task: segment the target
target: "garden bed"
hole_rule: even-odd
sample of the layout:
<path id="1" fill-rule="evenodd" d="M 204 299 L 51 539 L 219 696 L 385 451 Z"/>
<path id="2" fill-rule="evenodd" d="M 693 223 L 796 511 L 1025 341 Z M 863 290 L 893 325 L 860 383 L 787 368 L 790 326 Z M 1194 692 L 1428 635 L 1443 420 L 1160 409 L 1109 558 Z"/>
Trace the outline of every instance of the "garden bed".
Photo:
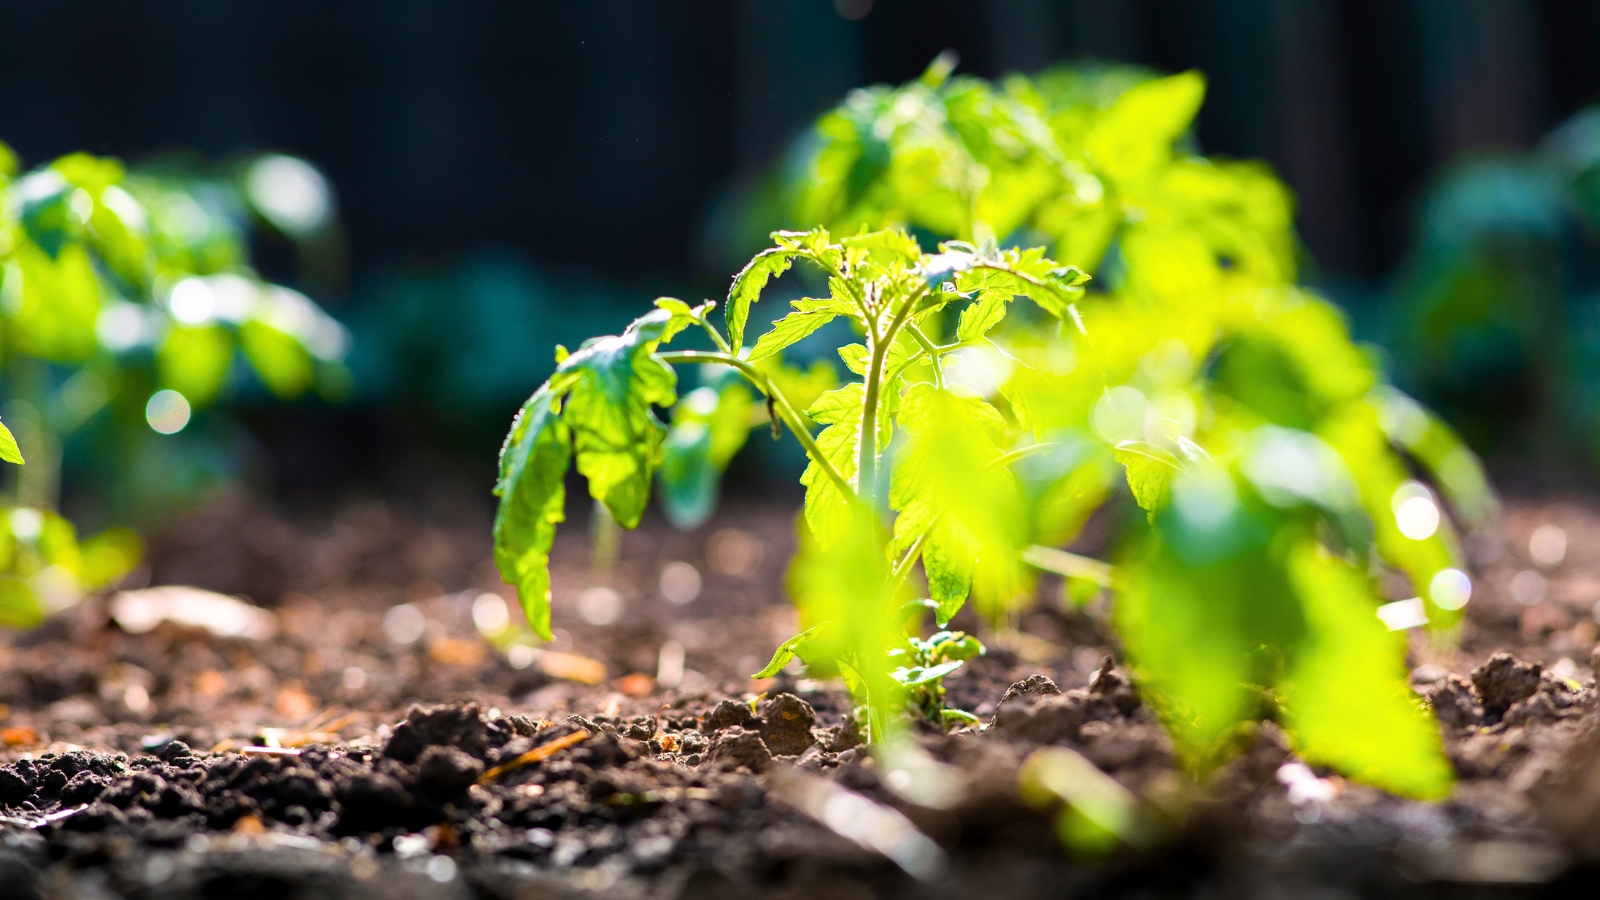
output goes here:
<path id="1" fill-rule="evenodd" d="M 1600 589 L 1600 507 L 1585 499 L 1513 503 L 1497 533 L 1475 537 L 1470 552 L 1480 576 L 1458 649 L 1413 636 L 1413 684 L 1434 700 L 1461 783 L 1442 805 L 1402 801 L 1327 773 L 1298 767 L 1275 726 L 1258 727 L 1241 755 L 1197 786 L 1182 775 L 1164 732 L 1109 658 L 1113 642 L 1091 612 L 1062 608 L 1050 582 L 1020 632 L 948 679 L 951 704 L 978 713 L 987 728 L 918 737 L 943 768 L 946 797 L 913 804 L 855 744 L 841 685 L 790 674 L 754 683 L 747 677 L 796 626 L 780 585 L 792 547 L 792 505 L 737 504 L 695 534 L 676 533 L 654 520 L 626 535 L 611 575 L 593 576 L 583 530 L 564 531 L 553 554 L 556 642 L 538 651 L 502 652 L 480 636 L 508 594 L 491 565 L 487 523 L 477 508 L 412 513 L 373 502 L 348 505 L 332 516 L 288 522 L 237 496 L 174 524 L 153 543 L 151 580 L 248 595 L 274 610 L 254 637 L 229 637 L 168 621 L 136 635 L 113 622 L 108 598 L 87 602 L 0 646 L 5 769 L 0 769 L 0 877 L 19 897 L 127 897 L 962 896 L 1309 896 L 1322 889 L 1362 896 L 1520 896 L 1578 883 L 1597 850 L 1600 730 L 1590 667 Z M 1026 804 L 1016 788 L 1019 766 L 1045 744 L 1068 746 L 1149 802 L 1164 831 L 1146 847 L 1075 859 L 1057 842 L 1052 809 Z"/>

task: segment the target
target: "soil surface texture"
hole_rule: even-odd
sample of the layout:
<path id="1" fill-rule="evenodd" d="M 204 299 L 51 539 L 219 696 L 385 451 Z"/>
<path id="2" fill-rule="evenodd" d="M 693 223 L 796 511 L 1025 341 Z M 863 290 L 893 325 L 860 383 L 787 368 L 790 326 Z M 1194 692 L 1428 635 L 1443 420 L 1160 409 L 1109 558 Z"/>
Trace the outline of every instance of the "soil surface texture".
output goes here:
<path id="1" fill-rule="evenodd" d="M 285 519 L 242 496 L 227 496 L 154 537 L 148 565 L 122 593 L 91 599 L 0 645 L 0 898 L 189 898 L 928 897 L 1564 897 L 1600 875 L 1600 708 L 1593 683 L 1600 593 L 1600 505 L 1584 497 L 1514 502 L 1499 525 L 1468 540 L 1477 585 L 1457 644 L 1412 634 L 1412 684 L 1435 710 L 1460 784 L 1444 803 L 1405 801 L 1298 762 L 1274 724 L 1259 725 L 1232 762 L 1198 780 L 1183 771 L 1161 726 L 1120 669 L 1103 596 L 1077 608 L 1048 580 L 1015 634 L 985 636 L 990 651 L 947 679 L 949 703 L 979 715 L 983 725 L 944 734 L 929 725 L 915 736 L 923 755 L 891 765 L 861 748 L 841 684 L 792 672 L 758 682 L 747 678 L 796 627 L 781 590 L 795 513 L 787 506 L 737 503 L 696 533 L 677 533 L 656 520 L 622 536 L 614 564 L 596 569 L 585 530 L 569 526 L 553 552 L 556 642 L 536 647 L 512 641 L 521 617 L 492 565 L 482 509 L 400 509 L 370 501 L 322 517 Z M 1046 748 L 1074 752 L 1139 800 L 1143 826 L 1136 846 L 1063 848 L 1060 804 L 1018 787 L 1026 762 Z M 250 599 L 241 619 L 203 623 L 143 584 L 188 585 Z"/>

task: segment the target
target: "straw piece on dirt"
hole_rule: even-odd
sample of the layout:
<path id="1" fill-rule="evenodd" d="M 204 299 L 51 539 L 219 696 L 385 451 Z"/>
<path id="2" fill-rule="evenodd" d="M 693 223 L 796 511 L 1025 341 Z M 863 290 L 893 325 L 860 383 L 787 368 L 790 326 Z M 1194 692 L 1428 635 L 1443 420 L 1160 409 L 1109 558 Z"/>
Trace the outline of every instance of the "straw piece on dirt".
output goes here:
<path id="1" fill-rule="evenodd" d="M 543 673 L 553 678 L 572 681 L 591 686 L 603 683 L 606 679 L 607 674 L 605 665 L 600 661 L 579 655 L 554 651 L 541 651 L 536 658 L 536 664 Z"/>
<path id="2" fill-rule="evenodd" d="M 280 756 L 301 756 L 301 751 L 297 749 L 269 746 L 245 746 L 240 748 L 239 753 L 247 755 Z"/>
<path id="3" fill-rule="evenodd" d="M 592 736 L 589 731 L 582 729 L 578 730 L 554 739 L 522 754 L 507 763 L 489 769 L 478 780 L 478 784 L 488 784 L 510 771 L 542 761 L 567 748 L 575 745 Z"/>

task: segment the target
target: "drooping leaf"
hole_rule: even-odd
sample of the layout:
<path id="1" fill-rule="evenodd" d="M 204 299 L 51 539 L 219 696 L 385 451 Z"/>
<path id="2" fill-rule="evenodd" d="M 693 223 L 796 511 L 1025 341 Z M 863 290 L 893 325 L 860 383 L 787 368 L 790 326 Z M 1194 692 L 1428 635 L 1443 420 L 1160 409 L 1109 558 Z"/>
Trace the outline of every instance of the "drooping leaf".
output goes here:
<path id="1" fill-rule="evenodd" d="M 670 406 L 675 400 L 676 377 L 671 367 L 652 356 L 672 317 L 667 310 L 656 310 L 634 321 L 623 335 L 590 339 L 558 366 L 555 379 L 570 382 L 570 392 L 561 415 L 573 434 L 576 468 L 588 479 L 591 496 L 606 505 L 617 522 L 626 528 L 635 528 L 649 499 L 651 478 L 661 459 L 661 447 L 666 429 L 653 413 L 652 405 Z"/>
<path id="2" fill-rule="evenodd" d="M 520 410 L 501 453 L 499 479 L 494 493 L 500 497 L 494 527 L 494 558 L 503 577 L 516 588 L 530 626 L 545 640 L 552 639 L 549 623 L 550 611 L 549 553 L 553 543 L 556 525 L 564 519 L 565 488 L 564 480 L 571 454 L 571 435 L 556 409 L 557 397 L 547 386 L 536 393 Z"/>

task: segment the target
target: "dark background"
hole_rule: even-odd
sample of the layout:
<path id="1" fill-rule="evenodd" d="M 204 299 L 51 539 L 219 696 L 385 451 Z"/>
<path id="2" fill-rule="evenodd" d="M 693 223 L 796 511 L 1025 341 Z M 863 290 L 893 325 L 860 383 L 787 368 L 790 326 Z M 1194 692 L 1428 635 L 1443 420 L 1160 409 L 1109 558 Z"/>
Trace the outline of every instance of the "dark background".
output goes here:
<path id="1" fill-rule="evenodd" d="M 1303 235 L 1325 283 L 1376 284 L 1390 276 L 1406 251 L 1418 197 L 1441 166 L 1465 156 L 1531 147 L 1552 125 L 1600 96 L 1600 2 L 1577 0 L 633 0 L 487 2 L 141 0 L 0 1 L 0 133 L 31 165 L 79 149 L 134 159 L 174 148 L 191 148 L 213 157 L 271 148 L 301 155 L 325 169 L 339 194 L 351 261 L 347 290 L 312 292 L 341 317 L 382 316 L 383 292 L 368 288 L 403 267 L 448 267 L 489 249 L 527 269 L 488 267 L 515 304 L 530 270 L 551 276 L 546 293 L 585 281 L 615 288 L 583 302 L 624 312 L 661 293 L 716 296 L 732 271 L 710 226 L 810 120 L 856 85 L 912 79 L 941 49 L 957 49 L 962 71 L 989 77 L 1086 56 L 1207 72 L 1212 86 L 1197 131 L 1206 153 L 1269 159 L 1298 192 Z M 370 468 L 370 459 L 422 441 L 411 418 L 325 410 L 255 413 L 279 482 L 316 493 Z M 470 435 L 456 449 L 486 460 L 515 403 L 496 400 L 492 411 L 447 430 Z M 536 326 L 527 333 L 528 352 L 544 357 L 555 338 Z M 269 247 L 265 274 L 290 280 Z M 448 352 L 484 352 L 467 336 Z"/>
<path id="2" fill-rule="evenodd" d="M 697 242 L 708 216 L 732 185 L 757 173 L 808 120 L 857 84 L 906 81 L 946 46 L 961 52 L 962 70 L 988 77 L 1087 54 L 1168 69 L 1202 68 L 1213 85 L 1198 130 L 1206 152 L 1270 158 L 1300 194 L 1305 240 L 1329 274 L 1374 279 L 1389 271 L 1404 248 L 1412 201 L 1434 167 L 1463 153 L 1528 146 L 1557 121 L 1600 95 L 1600 3 L 1576 0 L 877 0 L 859 21 L 847 21 L 829 0 L 486 2 L 142 0 L 0 2 L 6 50 L 0 54 L 0 134 L 32 164 L 78 148 L 132 159 L 178 145 L 213 155 L 268 148 L 302 154 L 326 169 L 340 192 L 356 278 L 390 262 L 444 261 L 483 245 L 513 248 L 540 265 L 632 279 L 707 276 Z M 865 0 L 839 0 L 846 13 L 858 13 Z"/>

